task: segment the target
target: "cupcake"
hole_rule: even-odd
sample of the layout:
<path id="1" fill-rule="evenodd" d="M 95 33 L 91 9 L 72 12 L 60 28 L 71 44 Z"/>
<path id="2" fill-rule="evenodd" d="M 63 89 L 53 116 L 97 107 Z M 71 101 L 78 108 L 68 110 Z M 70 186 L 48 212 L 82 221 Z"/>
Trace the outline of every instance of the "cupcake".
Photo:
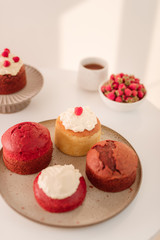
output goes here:
<path id="1" fill-rule="evenodd" d="M 0 55 L 0 94 L 11 94 L 16 92 L 20 90 L 25 87 L 26 83 L 26 76 L 25 67 L 22 61 L 18 56 L 11 54 L 9 49 L 6 48 Z"/>
<path id="2" fill-rule="evenodd" d="M 55 144 L 58 149 L 64 153 L 73 156 L 82 156 L 86 155 L 88 151 L 94 144 L 100 140 L 101 130 L 101 125 L 99 120 L 96 116 L 90 109 L 91 108 L 84 106 L 86 107 L 80 107 L 70 108 L 66 111 L 62 113 L 58 117 L 56 121 L 55 128 Z"/>
<path id="3" fill-rule="evenodd" d="M 118 192 L 126 189 L 130 187 L 134 182 L 136 178 L 137 167 L 138 163 L 138 158 L 135 152 L 132 148 L 125 144 L 117 141 L 106 140 L 97 143 L 91 148 L 87 154 L 86 165 L 86 174 L 91 183 L 97 188 L 104 191 L 111 192 Z"/>
<path id="4" fill-rule="evenodd" d="M 54 165 L 42 170 L 35 179 L 34 182 L 33 187 L 35 198 L 40 206 L 47 211 L 51 212 L 55 212 L 58 213 L 70 211 L 76 208 L 81 205 L 85 198 L 86 194 L 86 185 L 85 181 L 83 177 L 80 173 L 78 169 L 75 169 L 73 165 Z"/>
<path id="5" fill-rule="evenodd" d="M 53 146 L 50 135 L 49 130 L 41 124 L 32 122 L 25 122 L 14 125 L 10 128 L 4 133 L 2 137 L 3 155 L 3 160 L 6 167 L 13 172 L 24 175 L 27 174 L 31 174 L 36 173 L 40 171 L 44 168 L 47 167 L 51 160 L 52 154 Z"/>

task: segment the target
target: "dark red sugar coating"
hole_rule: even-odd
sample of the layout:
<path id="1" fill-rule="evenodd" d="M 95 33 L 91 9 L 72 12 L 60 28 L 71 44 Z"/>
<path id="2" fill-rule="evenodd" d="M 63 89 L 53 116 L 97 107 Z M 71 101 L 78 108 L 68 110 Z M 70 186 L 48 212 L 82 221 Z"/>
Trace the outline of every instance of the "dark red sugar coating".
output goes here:
<path id="1" fill-rule="evenodd" d="M 80 182 L 78 187 L 75 193 L 68 197 L 63 199 L 54 199 L 50 197 L 47 196 L 41 188 L 39 188 L 38 181 L 39 175 L 42 173 L 39 173 L 37 177 L 35 179 L 33 185 L 34 194 L 37 201 L 40 206 L 47 211 L 51 212 L 60 213 L 70 211 L 76 208 L 81 205 L 85 198 L 86 194 L 86 185 L 85 181 L 83 177 L 80 177 Z"/>
<path id="2" fill-rule="evenodd" d="M 136 176 L 138 162 L 138 158 L 136 154 L 132 148 L 125 144 L 121 142 L 113 141 L 109 140 L 105 140 L 98 143 L 93 146 L 89 151 L 87 155 L 86 166 L 86 173 L 88 178 L 93 185 L 101 190 L 111 192 L 116 192 L 124 190 L 132 185 L 135 180 Z"/>
<path id="3" fill-rule="evenodd" d="M 18 75 L 13 76 L 10 74 L 0 75 L 0 94 L 11 94 L 16 92 L 20 90 L 25 87 L 26 83 L 27 83 L 26 79 L 25 66 L 23 65 L 17 74 Z"/>
<path id="4" fill-rule="evenodd" d="M 51 139 L 50 134 L 48 129 L 42 125 L 38 123 L 28 122 L 24 122 L 15 125 L 7 130 L 2 136 L 3 154 L 3 160 L 7 168 L 12 171 L 21 174 L 30 174 L 35 173 L 42 170 L 43 168 L 47 167 L 51 159 L 52 155 L 53 145 Z"/>

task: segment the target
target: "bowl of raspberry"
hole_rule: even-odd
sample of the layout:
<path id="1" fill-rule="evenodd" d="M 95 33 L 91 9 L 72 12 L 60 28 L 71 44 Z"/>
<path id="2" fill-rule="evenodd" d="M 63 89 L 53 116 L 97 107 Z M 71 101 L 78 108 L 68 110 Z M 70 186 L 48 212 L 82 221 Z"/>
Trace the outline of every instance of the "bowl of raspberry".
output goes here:
<path id="1" fill-rule="evenodd" d="M 125 73 L 122 73 L 118 74 L 112 74 L 109 79 L 108 81 L 105 81 L 100 84 L 99 89 L 99 93 L 101 98 L 106 105 L 111 108 L 115 110 L 122 111 L 131 111 L 137 108 L 145 100 L 147 92 L 145 87 L 141 82 L 140 84 L 140 80 L 133 75 L 123 74 Z"/>

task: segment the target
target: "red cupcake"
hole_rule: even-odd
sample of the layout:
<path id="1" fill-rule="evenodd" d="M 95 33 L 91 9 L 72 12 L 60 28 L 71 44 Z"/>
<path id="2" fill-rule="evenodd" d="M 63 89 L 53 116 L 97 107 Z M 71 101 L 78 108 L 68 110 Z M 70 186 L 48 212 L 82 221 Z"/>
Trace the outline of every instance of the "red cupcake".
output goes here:
<path id="1" fill-rule="evenodd" d="M 28 174 L 32 174 L 40 171 L 44 168 L 47 167 L 51 160 L 53 148 L 53 144 L 51 140 L 50 134 L 48 129 L 42 125 L 38 123 L 30 122 L 24 122 L 15 125 L 10 128 L 4 133 L 2 137 L 3 153 L 3 161 L 7 168 L 13 172 L 24 175 Z"/>
<path id="2" fill-rule="evenodd" d="M 35 198 L 40 206 L 47 211 L 57 213 L 66 212 L 74 209 L 81 205 L 85 198 L 86 194 L 86 185 L 85 181 L 83 177 L 78 170 L 73 167 L 73 165 L 54 165 L 54 166 L 46 168 L 35 178 L 33 186 Z"/>
<path id="3" fill-rule="evenodd" d="M 89 151 L 87 155 L 86 166 L 86 173 L 88 178 L 93 185 L 99 189 L 104 191 L 113 192 L 118 192 L 130 187 L 134 183 L 136 176 L 138 162 L 138 158 L 135 152 L 132 148 L 125 144 L 117 141 L 106 140 L 98 143 L 93 146 Z"/>

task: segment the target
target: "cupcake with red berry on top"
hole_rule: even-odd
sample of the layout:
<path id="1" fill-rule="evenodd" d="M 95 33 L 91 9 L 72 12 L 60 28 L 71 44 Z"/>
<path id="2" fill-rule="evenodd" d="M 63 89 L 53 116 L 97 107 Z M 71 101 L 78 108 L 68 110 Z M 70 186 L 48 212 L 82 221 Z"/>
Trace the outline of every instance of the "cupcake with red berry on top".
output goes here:
<path id="1" fill-rule="evenodd" d="M 25 87 L 26 83 L 26 76 L 25 67 L 21 59 L 17 56 L 12 54 L 8 48 L 5 48 L 1 54 L 0 55 L 0 94 L 11 94 L 17 92 Z"/>
<path id="2" fill-rule="evenodd" d="M 100 140 L 101 130 L 101 125 L 99 120 L 96 116 L 95 113 L 92 112 L 89 107 L 85 106 L 84 107 L 80 107 L 70 108 L 58 116 L 55 126 L 55 144 L 58 149 L 64 153 L 73 156 L 82 156 L 86 155 L 89 149 L 96 143 Z"/>
<path id="3" fill-rule="evenodd" d="M 54 165 L 42 170 L 35 179 L 34 182 L 33 187 L 35 198 L 40 206 L 47 211 L 52 212 L 60 213 L 70 211 L 80 206 L 83 202 L 85 198 L 86 194 L 86 185 L 84 177 L 81 174 L 78 169 L 75 169 L 73 165 Z"/>

